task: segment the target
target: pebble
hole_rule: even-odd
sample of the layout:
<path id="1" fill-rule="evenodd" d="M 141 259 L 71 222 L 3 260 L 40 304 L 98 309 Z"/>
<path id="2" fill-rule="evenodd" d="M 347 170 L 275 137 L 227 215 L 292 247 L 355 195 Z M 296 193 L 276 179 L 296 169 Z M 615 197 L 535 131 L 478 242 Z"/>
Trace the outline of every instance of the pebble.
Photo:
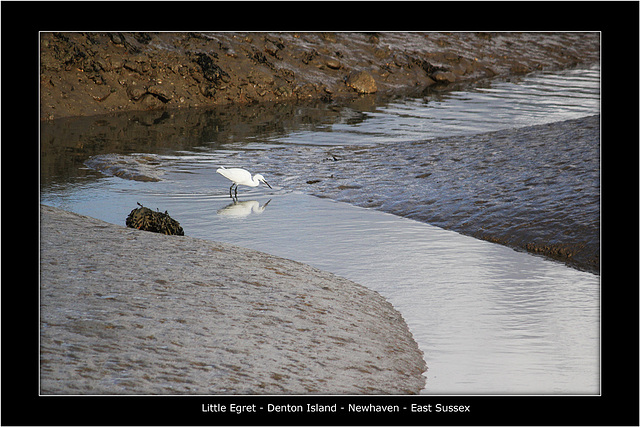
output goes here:
<path id="1" fill-rule="evenodd" d="M 338 60 L 334 59 L 330 59 L 326 61 L 327 68 L 328 67 L 332 69 L 339 69 L 341 68 L 341 64 Z"/>

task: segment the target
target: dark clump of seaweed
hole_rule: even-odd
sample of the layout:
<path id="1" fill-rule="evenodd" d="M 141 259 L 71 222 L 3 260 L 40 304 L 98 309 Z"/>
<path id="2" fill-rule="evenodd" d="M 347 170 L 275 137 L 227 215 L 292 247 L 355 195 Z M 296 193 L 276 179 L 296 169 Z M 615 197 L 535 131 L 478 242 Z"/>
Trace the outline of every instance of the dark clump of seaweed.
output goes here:
<path id="1" fill-rule="evenodd" d="M 140 207 L 132 210 L 126 220 L 126 226 L 131 228 L 170 235 L 178 235 L 183 236 L 184 232 L 178 221 L 171 218 L 166 211 L 162 213 L 158 211 L 153 211 L 137 202 Z"/>

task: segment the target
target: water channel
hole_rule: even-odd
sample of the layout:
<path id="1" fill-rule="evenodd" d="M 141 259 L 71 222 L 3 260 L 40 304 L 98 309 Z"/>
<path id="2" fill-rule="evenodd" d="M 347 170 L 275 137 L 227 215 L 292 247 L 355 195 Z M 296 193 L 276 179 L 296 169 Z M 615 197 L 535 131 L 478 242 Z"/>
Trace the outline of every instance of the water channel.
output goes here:
<path id="1" fill-rule="evenodd" d="M 327 103 L 145 113 L 60 120 L 41 125 L 41 202 L 121 225 L 136 203 L 170 212 L 189 236 L 228 242 L 304 262 L 355 281 L 379 292 L 401 312 L 422 350 L 428 366 L 425 394 L 597 394 L 599 390 L 599 173 L 599 67 L 595 65 L 565 71 L 537 73 L 515 79 L 495 80 L 444 92 L 433 89 L 417 96 L 380 100 L 369 96 L 347 104 Z M 274 189 L 240 187 L 238 203 L 228 197 L 229 182 L 214 172 L 220 166 L 243 167 L 263 174 Z M 564 248 L 573 255 L 565 259 L 534 255 L 524 250 L 526 244 Z"/>

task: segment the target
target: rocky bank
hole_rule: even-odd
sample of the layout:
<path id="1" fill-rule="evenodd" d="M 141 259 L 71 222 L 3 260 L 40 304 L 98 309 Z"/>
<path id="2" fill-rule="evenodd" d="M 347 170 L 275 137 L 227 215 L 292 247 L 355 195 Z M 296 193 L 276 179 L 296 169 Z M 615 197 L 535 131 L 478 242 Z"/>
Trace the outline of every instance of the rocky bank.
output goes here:
<path id="1" fill-rule="evenodd" d="M 93 115 L 121 111 L 180 108 L 219 105 L 343 98 L 375 93 L 393 93 L 427 87 L 544 69 L 563 68 L 599 60 L 599 33 L 486 33 L 468 32 L 446 33 L 297 33 L 236 33 L 161 32 L 157 33 L 64 33 L 42 32 L 40 36 L 40 75 L 41 119 Z"/>

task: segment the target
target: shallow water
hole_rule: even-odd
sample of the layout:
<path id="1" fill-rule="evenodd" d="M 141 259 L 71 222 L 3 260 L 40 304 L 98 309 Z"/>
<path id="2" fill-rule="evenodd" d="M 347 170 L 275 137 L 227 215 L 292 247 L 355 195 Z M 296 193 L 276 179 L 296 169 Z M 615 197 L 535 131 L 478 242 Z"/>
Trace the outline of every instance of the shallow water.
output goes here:
<path id="1" fill-rule="evenodd" d="M 426 394 L 549 393 L 593 394 L 599 392 L 599 277 L 549 260 L 429 225 L 435 224 L 470 234 L 489 232 L 516 240 L 527 236 L 549 242 L 576 229 L 576 243 L 599 247 L 599 118 L 599 71 L 598 67 L 552 74 L 543 73 L 446 94 L 431 92 L 418 98 L 398 99 L 378 105 L 369 97 L 347 106 L 330 105 L 261 107 L 246 111 L 156 113 L 67 121 L 43 125 L 41 202 L 122 225 L 137 201 L 153 209 L 165 210 L 182 225 L 187 235 L 238 244 L 300 261 L 343 276 L 380 292 L 402 313 L 424 353 L 428 365 Z M 84 165 L 89 157 L 118 152 L 153 170 L 158 182 L 135 181 L 104 175 Z M 274 189 L 240 187 L 237 205 L 228 198 L 228 182 L 214 171 L 219 165 L 245 167 L 263 173 Z M 552 221 L 557 216 L 569 212 L 570 221 Z"/>
<path id="2" fill-rule="evenodd" d="M 374 109 L 366 109 L 361 105 L 341 110 L 339 120 L 332 124 L 306 131 L 302 130 L 283 137 L 279 135 L 274 138 L 277 142 L 322 145 L 354 145 L 411 142 L 449 136 L 474 134 L 541 124 L 578 118 L 599 113 L 600 74 L 599 65 L 587 68 L 573 69 L 557 72 L 547 72 L 518 77 L 480 82 L 471 87 L 464 87 L 459 90 L 440 92 L 436 89 L 428 89 L 423 96 L 396 100 Z"/>
<path id="3" fill-rule="evenodd" d="M 126 210 L 143 196 L 148 206 L 162 206 L 177 218 L 190 236 L 232 243 L 303 262 L 363 284 L 385 296 L 402 314 L 424 353 L 428 365 L 426 394 L 597 393 L 599 389 L 599 281 L 597 276 L 569 268 L 564 265 L 415 221 L 376 211 L 293 192 L 264 195 L 257 189 L 233 204 L 227 196 L 190 197 L 186 194 L 166 195 L 161 187 L 152 193 L 141 188 L 146 184 L 133 183 L 131 188 L 118 190 L 104 202 L 113 206 L 113 211 Z M 88 195 L 73 207 L 75 211 L 119 223 L 120 217 L 96 210 Z M 242 264 L 228 267 L 242 269 Z"/>
<path id="4" fill-rule="evenodd" d="M 598 391 L 598 308 L 599 282 L 596 276 L 571 269 L 559 264 L 418 222 L 375 211 L 295 193 L 261 196 L 256 189 L 256 199 L 233 204 L 225 197 L 191 198 L 179 194 L 170 198 L 162 194 L 143 194 L 150 206 L 162 205 L 178 218 L 191 236 L 233 243 L 304 262 L 365 284 L 388 298 L 406 319 L 428 362 L 426 393 L 446 394 L 467 393 L 593 393 Z M 132 188 L 105 202 L 120 203 L 127 209 L 141 193 Z M 93 211 L 90 202 L 75 208 L 81 213 L 100 216 L 100 212 Z"/>

